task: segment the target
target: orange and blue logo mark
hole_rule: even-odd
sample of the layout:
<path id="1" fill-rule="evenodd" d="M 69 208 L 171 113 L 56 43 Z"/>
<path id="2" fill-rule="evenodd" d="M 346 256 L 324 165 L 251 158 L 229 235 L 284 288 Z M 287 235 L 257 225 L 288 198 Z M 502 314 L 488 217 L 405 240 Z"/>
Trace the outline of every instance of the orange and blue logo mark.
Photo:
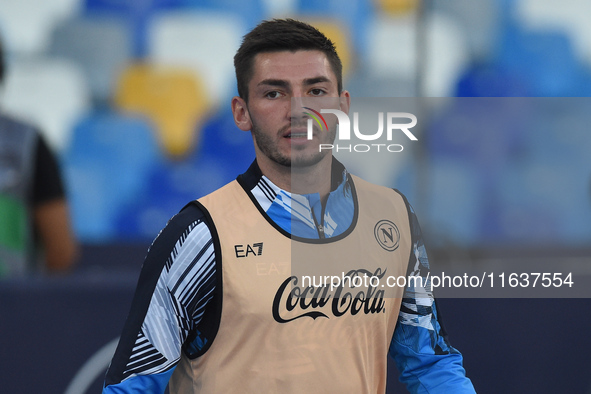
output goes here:
<path id="1" fill-rule="evenodd" d="M 322 115 L 317 111 L 311 108 L 307 107 L 301 107 L 312 112 L 314 113 L 304 112 L 304 113 L 314 119 L 318 124 L 321 130 L 322 130 L 322 124 L 320 121 L 321 119 L 323 123 L 327 131 L 328 129 L 327 123 Z"/>

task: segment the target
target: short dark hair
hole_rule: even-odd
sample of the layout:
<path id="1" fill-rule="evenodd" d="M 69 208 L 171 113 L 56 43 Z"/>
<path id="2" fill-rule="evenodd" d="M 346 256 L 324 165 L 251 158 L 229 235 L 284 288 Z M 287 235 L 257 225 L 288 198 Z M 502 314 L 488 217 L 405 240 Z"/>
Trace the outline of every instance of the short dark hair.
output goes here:
<path id="1" fill-rule="evenodd" d="M 239 49 L 234 57 L 234 63 L 237 81 L 238 95 L 248 102 L 248 85 L 253 75 L 254 58 L 257 54 L 262 53 L 285 51 L 310 50 L 319 50 L 325 54 L 337 79 L 339 95 L 342 90 L 342 64 L 335 47 L 334 43 L 316 28 L 306 23 L 292 19 L 274 19 L 269 21 L 263 21 L 245 36 Z"/>

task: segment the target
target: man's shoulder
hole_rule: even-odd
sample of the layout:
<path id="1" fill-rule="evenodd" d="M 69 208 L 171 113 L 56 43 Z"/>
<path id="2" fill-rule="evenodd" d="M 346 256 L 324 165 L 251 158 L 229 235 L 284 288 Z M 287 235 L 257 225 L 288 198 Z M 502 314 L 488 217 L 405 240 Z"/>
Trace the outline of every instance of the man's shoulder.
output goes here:
<path id="1" fill-rule="evenodd" d="M 356 189 L 364 188 L 389 195 L 399 196 L 407 205 L 408 201 L 405 195 L 399 190 L 395 188 L 381 185 L 367 181 L 360 177 L 356 175 L 350 174 L 351 178 L 352 179 Z"/>
<path id="2" fill-rule="evenodd" d="M 176 245 L 179 240 L 187 237 L 194 229 L 198 227 L 203 228 L 199 224 L 204 223 L 209 228 L 207 217 L 201 205 L 197 204 L 192 201 L 186 205 L 175 215 L 168 221 L 166 225 L 155 238 L 149 250 L 159 249 L 170 250 Z"/>
<path id="3" fill-rule="evenodd" d="M 234 180 L 206 195 L 190 203 L 193 205 L 198 206 L 205 215 L 208 216 L 210 211 L 225 211 L 236 205 L 243 198 L 248 195 L 243 186 L 238 180 Z"/>
<path id="4" fill-rule="evenodd" d="M 189 233 L 200 223 L 204 223 L 210 230 L 213 224 L 209 212 L 209 205 L 211 202 L 224 203 L 224 200 L 231 200 L 231 196 L 224 199 L 223 196 L 230 192 L 235 192 L 241 187 L 235 180 L 198 199 L 190 201 L 175 215 L 170 219 L 165 227 L 161 231 L 157 238 L 165 238 L 169 243 L 182 236 L 185 232 Z"/>
<path id="5" fill-rule="evenodd" d="M 194 205 L 198 205 L 204 201 L 212 199 L 218 198 L 224 194 L 227 193 L 236 188 L 236 186 L 240 186 L 237 180 L 233 180 L 213 191 L 204 196 L 203 196 L 198 199 L 191 202 Z"/>
<path id="6" fill-rule="evenodd" d="M 409 202 L 405 195 L 399 190 L 395 188 L 381 185 L 370 182 L 363 179 L 358 176 L 351 175 L 357 197 L 359 199 L 361 193 L 373 204 L 384 208 L 388 206 L 398 209 L 401 212 L 406 212 L 409 217 L 413 211 Z"/>

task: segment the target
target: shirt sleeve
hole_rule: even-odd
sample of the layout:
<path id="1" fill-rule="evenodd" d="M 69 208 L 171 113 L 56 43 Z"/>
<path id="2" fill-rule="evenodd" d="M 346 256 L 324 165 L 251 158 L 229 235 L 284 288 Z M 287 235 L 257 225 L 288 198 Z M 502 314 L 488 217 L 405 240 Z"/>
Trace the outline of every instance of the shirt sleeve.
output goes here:
<path id="1" fill-rule="evenodd" d="M 216 279 L 215 248 L 211 230 L 202 211 L 194 205 L 189 205 L 172 219 L 151 245 L 143 265 L 129 315 L 126 322 L 117 348 L 105 377 L 103 393 L 163 393 L 183 351 L 197 354 L 208 342 L 208 338 L 202 336 L 199 328 L 206 309 L 212 302 L 217 284 Z"/>
<path id="2" fill-rule="evenodd" d="M 31 194 L 31 200 L 34 205 L 40 204 L 65 197 L 62 178 L 57 160 L 47 144 L 42 134 L 38 133 L 35 152 L 34 181 Z"/>
<path id="3" fill-rule="evenodd" d="M 390 347 L 390 354 L 395 361 L 400 372 L 400 381 L 405 384 L 411 393 L 449 393 L 460 394 L 475 393 L 472 383 L 466 376 L 461 353 L 450 345 L 440 319 L 432 291 L 432 287 L 428 275 L 430 268 L 418 221 L 412 208 L 407 202 L 412 238 L 412 251 L 409 263 L 409 276 L 419 276 L 424 280 L 415 282 L 410 281 L 404 293 L 397 323 Z"/>

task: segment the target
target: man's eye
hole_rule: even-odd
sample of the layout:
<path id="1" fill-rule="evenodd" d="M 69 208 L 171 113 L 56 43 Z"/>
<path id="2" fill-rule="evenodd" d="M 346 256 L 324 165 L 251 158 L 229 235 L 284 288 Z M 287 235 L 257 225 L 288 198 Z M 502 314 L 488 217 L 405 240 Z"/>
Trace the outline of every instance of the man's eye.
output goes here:
<path id="1" fill-rule="evenodd" d="M 313 89 L 310 91 L 311 95 L 316 96 L 322 95 L 324 94 L 324 90 L 322 89 Z"/>
<path id="2" fill-rule="evenodd" d="M 280 95 L 280 93 L 276 91 L 273 91 L 266 93 L 265 97 L 272 99 L 278 98 Z"/>

